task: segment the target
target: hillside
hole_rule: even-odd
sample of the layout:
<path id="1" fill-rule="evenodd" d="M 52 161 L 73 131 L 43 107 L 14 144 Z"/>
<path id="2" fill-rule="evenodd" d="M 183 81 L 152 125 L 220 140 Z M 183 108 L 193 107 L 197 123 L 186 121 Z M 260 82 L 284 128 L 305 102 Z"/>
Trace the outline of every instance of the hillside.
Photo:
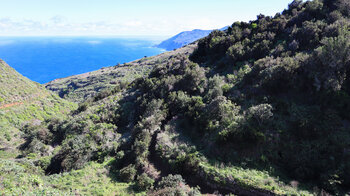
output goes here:
<path id="1" fill-rule="evenodd" d="M 259 15 L 256 20 L 248 22 L 236 22 L 225 31 L 214 31 L 194 44 L 189 52 L 174 51 L 164 54 L 160 61 L 143 65 L 149 66 L 150 72 L 141 72 L 142 77 L 132 77 L 127 84 L 117 82 L 113 88 L 106 88 L 98 93 L 92 93 L 100 82 L 107 84 L 114 80 L 120 80 L 117 73 L 109 74 L 113 68 L 109 68 L 90 73 L 75 77 L 77 83 L 89 85 L 73 87 L 72 98 L 79 98 L 78 91 L 90 98 L 81 103 L 66 119 L 53 119 L 40 124 L 32 123 L 22 128 L 26 141 L 22 148 L 23 158 L 33 160 L 37 169 L 46 173 L 39 176 L 36 184 L 72 194 L 94 194 L 94 183 L 99 182 L 98 186 L 103 193 L 113 195 L 113 190 L 121 189 L 123 194 L 158 195 L 197 195 L 208 193 L 246 195 L 344 195 L 350 191 L 350 79 L 350 5 L 348 0 L 321 0 L 307 1 L 295 0 L 281 13 L 277 13 L 274 17 Z M 0 181 L 0 190 L 12 191 L 10 185 L 17 180 L 13 178 L 3 186 Z M 72 78 L 60 80 L 64 90 Z M 151 57 L 139 61 L 151 62 L 158 57 Z M 38 185 L 28 183 L 29 189 Z M 59 81 L 56 90 L 61 91 Z M 15 173 L 19 169 L 9 171 Z"/>
<path id="2" fill-rule="evenodd" d="M 93 97 L 99 93 L 108 90 L 110 90 L 121 84 L 126 85 L 131 82 L 135 79 L 141 77 L 146 77 L 151 71 L 154 66 L 168 62 L 172 57 L 181 54 L 188 55 L 193 52 L 196 45 L 192 44 L 174 51 L 170 51 L 156 56 L 140 59 L 132 62 L 114 66 L 115 67 L 106 67 L 96 71 L 55 80 L 44 85 L 49 90 L 53 91 L 61 97 L 74 102 L 82 102 L 89 98 Z"/>
<path id="3" fill-rule="evenodd" d="M 81 169 L 54 176 L 45 176 L 45 172 L 42 168 L 49 164 L 50 156 L 53 152 L 54 148 L 41 143 L 37 140 L 32 142 L 29 146 L 27 141 L 34 136 L 29 136 L 28 127 L 35 125 L 45 124 L 47 119 L 63 120 L 69 118 L 70 111 L 76 109 L 76 105 L 60 98 L 39 84 L 29 80 L 21 75 L 8 65 L 4 61 L 0 60 L 0 134 L 0 195 L 87 195 L 95 195 L 99 194 L 108 195 L 129 195 L 134 193 L 129 189 L 134 185 L 130 183 L 115 182 L 112 178 L 108 177 L 108 171 L 107 166 L 108 162 L 104 163 L 96 163 L 92 162 Z M 29 148 L 42 151 L 42 154 L 27 154 L 26 148 Z M 51 136 L 45 134 L 44 130 L 39 130 L 37 135 L 40 139 Z M 72 184 L 76 188 L 72 191 Z"/>
<path id="4" fill-rule="evenodd" d="M 48 91 L 39 84 L 31 81 L 21 75 L 8 65 L 4 61 L 0 60 L 0 136 L 0 149 L 5 148 L 14 147 L 13 142 L 18 141 L 20 132 L 18 130 L 23 124 L 34 120 L 38 120 L 42 121 L 53 116 L 62 117 L 66 115 L 70 110 L 74 108 L 74 105 L 62 99 Z"/>
<path id="5" fill-rule="evenodd" d="M 0 60 L 0 144 L 0 179 L 0 195 L 8 195 L 11 193 L 7 190 L 22 190 L 22 192 L 12 192 L 13 195 L 28 193 L 23 186 L 26 182 L 33 190 L 39 188 L 34 185 L 39 177 L 35 173 L 32 166 L 33 162 L 25 158 L 21 159 L 22 153 L 20 147 L 25 141 L 25 134 L 22 130 L 23 126 L 28 123 L 38 124 L 43 123 L 46 119 L 57 118 L 65 118 L 70 111 L 76 108 L 75 104 L 69 102 L 60 98 L 47 90 L 39 84 L 29 80 L 21 75 L 8 65 L 4 61 Z"/>
<path id="6" fill-rule="evenodd" d="M 31 81 L 28 79 L 22 76 L 12 68 L 4 62 L 5 61 L 0 60 L 0 83 L 3 88 L 0 89 L 0 107 L 4 107 L 6 104 L 17 103 L 22 102 L 26 100 L 33 99 L 43 93 L 46 90 L 39 88 L 40 85 Z"/>

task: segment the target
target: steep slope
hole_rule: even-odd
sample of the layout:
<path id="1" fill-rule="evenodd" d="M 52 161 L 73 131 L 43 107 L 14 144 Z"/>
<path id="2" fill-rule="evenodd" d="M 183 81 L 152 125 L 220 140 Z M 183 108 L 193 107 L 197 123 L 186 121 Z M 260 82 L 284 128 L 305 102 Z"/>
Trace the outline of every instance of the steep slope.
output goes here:
<path id="1" fill-rule="evenodd" d="M 175 51 L 171 51 L 155 56 L 141 59 L 128 63 L 112 67 L 108 67 L 95 71 L 83 74 L 55 80 L 45 84 L 46 88 L 56 93 L 61 97 L 74 102 L 82 102 L 89 98 L 93 97 L 99 93 L 106 90 L 110 90 L 118 86 L 122 83 L 122 86 L 127 84 L 133 81 L 134 79 L 147 76 L 154 66 L 165 63 L 173 56 L 181 54 L 189 54 L 193 52 L 195 45 L 193 44 L 179 49 Z"/>
<path id="2" fill-rule="evenodd" d="M 42 94 L 48 94 L 48 92 L 41 88 L 39 84 L 33 82 L 26 78 L 22 76 L 12 68 L 4 62 L 5 61 L 0 60 L 0 83 L 2 88 L 0 90 L 0 108 L 4 108 L 11 104 L 16 103 L 21 103 L 27 100 L 36 98 Z"/>
<path id="3" fill-rule="evenodd" d="M 214 31 L 200 41 L 192 54 L 174 54 L 165 61 L 154 66 L 150 73 L 124 86 L 117 84 L 115 88 L 101 92 L 80 105 L 67 120 L 52 120 L 39 125 L 33 124 L 25 128 L 27 139 L 22 151 L 27 158 L 36 153 L 38 160 L 49 156 L 50 162 L 42 167 L 47 174 L 69 172 L 84 168 L 95 161 L 102 162 L 111 158 L 109 172 L 125 182 L 135 182 L 134 191 L 145 191 L 152 195 L 166 195 L 181 194 L 198 195 L 198 188 L 188 188 L 186 183 L 192 187 L 199 186 L 202 193 L 212 193 L 216 191 L 223 194 L 253 195 L 345 195 L 350 189 L 350 122 L 350 11 L 349 0 L 321 0 L 307 1 L 295 0 L 282 12 L 273 17 L 259 15 L 256 20 L 249 22 L 236 22 L 226 31 Z M 46 152 L 44 148 L 52 148 L 56 150 Z"/>
<path id="4" fill-rule="evenodd" d="M 74 105 L 65 100 L 61 99 L 57 96 L 47 90 L 39 84 L 31 81 L 21 75 L 8 65 L 4 61 L 0 60 L 0 133 L 0 149 L 13 149 L 21 142 L 19 129 L 24 123 L 28 123 L 30 121 L 37 120 L 38 123 L 48 118 L 55 117 L 64 117 L 70 110 L 74 108 Z"/>

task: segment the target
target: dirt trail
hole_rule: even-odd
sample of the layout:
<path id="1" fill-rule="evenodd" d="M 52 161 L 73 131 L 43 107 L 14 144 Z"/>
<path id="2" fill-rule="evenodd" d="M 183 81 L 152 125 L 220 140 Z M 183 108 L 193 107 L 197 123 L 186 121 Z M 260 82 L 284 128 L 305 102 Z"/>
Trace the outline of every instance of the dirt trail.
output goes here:
<path id="1" fill-rule="evenodd" d="M 30 96 L 26 97 L 21 100 L 21 102 L 15 102 L 2 105 L 0 105 L 0 109 L 4 109 L 19 105 L 23 105 L 25 103 L 30 103 L 38 99 L 39 98 L 43 98 L 47 97 L 47 94 L 39 93 L 35 93 Z"/>
<path id="2" fill-rule="evenodd" d="M 13 102 L 15 103 L 11 103 L 0 106 L 0 109 L 3 109 L 11 107 L 18 105 L 22 105 L 24 103 L 22 102 Z"/>

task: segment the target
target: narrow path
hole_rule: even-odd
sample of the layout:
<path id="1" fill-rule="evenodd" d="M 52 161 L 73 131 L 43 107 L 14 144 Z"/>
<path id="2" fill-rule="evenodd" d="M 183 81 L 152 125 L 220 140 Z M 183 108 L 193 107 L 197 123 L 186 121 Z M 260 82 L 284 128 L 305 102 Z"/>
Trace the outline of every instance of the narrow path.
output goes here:
<path id="1" fill-rule="evenodd" d="M 43 98 L 47 97 L 47 94 L 45 93 L 34 93 L 36 94 L 32 94 L 32 96 L 28 98 L 28 97 L 25 98 L 21 101 L 23 102 L 15 102 L 2 105 L 0 105 L 0 109 L 4 109 L 19 105 L 23 105 L 25 103 L 31 103 L 39 98 Z"/>
<path id="2" fill-rule="evenodd" d="M 1 106 L 0 105 L 0 109 L 3 109 L 11 107 L 18 105 L 22 105 L 24 103 L 22 102 L 15 102 L 13 103 L 5 104 Z"/>

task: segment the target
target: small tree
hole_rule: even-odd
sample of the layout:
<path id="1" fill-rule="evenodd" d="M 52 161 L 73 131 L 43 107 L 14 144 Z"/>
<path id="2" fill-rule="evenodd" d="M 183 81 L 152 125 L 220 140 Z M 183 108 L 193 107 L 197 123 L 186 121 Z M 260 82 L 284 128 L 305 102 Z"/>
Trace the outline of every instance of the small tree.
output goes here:
<path id="1" fill-rule="evenodd" d="M 136 173 L 137 172 L 134 166 L 134 165 L 131 164 L 127 166 L 120 170 L 120 176 L 123 181 L 130 182 L 134 180 Z"/>
<path id="2" fill-rule="evenodd" d="M 346 75 L 350 68 L 350 34 L 348 30 L 342 29 L 338 37 L 326 38 L 321 41 L 325 45 L 315 50 L 316 56 L 316 63 L 318 66 L 314 68 L 315 73 L 316 71 L 315 81 L 323 81 L 323 84 L 320 84 L 326 89 L 331 89 L 334 91 L 340 90 L 347 76 Z"/>
<path id="3" fill-rule="evenodd" d="M 147 174 L 143 173 L 143 174 L 137 177 L 136 186 L 137 190 L 141 191 L 145 191 L 150 189 L 153 188 L 154 180 L 149 177 L 148 176 Z"/>
<path id="4" fill-rule="evenodd" d="M 162 179 L 158 184 L 158 189 L 162 189 L 168 187 L 170 187 L 175 188 L 181 184 L 185 184 L 185 182 L 181 175 L 174 175 L 170 174 L 167 176 L 162 178 Z"/>
<path id="5" fill-rule="evenodd" d="M 289 10 L 295 9 L 296 8 L 300 8 L 300 5 L 304 2 L 301 0 L 293 0 L 293 2 L 288 5 Z"/>
<path id="6" fill-rule="evenodd" d="M 347 16 L 350 16 L 350 1 L 348 0 L 338 0 L 337 5 L 337 6 L 342 13 Z"/>
<path id="7" fill-rule="evenodd" d="M 261 105 L 254 106 L 249 108 L 248 110 L 248 114 L 258 122 L 259 126 L 261 126 L 263 122 L 267 120 L 273 116 L 272 109 L 273 111 L 273 107 L 269 104 L 259 104 Z"/>

